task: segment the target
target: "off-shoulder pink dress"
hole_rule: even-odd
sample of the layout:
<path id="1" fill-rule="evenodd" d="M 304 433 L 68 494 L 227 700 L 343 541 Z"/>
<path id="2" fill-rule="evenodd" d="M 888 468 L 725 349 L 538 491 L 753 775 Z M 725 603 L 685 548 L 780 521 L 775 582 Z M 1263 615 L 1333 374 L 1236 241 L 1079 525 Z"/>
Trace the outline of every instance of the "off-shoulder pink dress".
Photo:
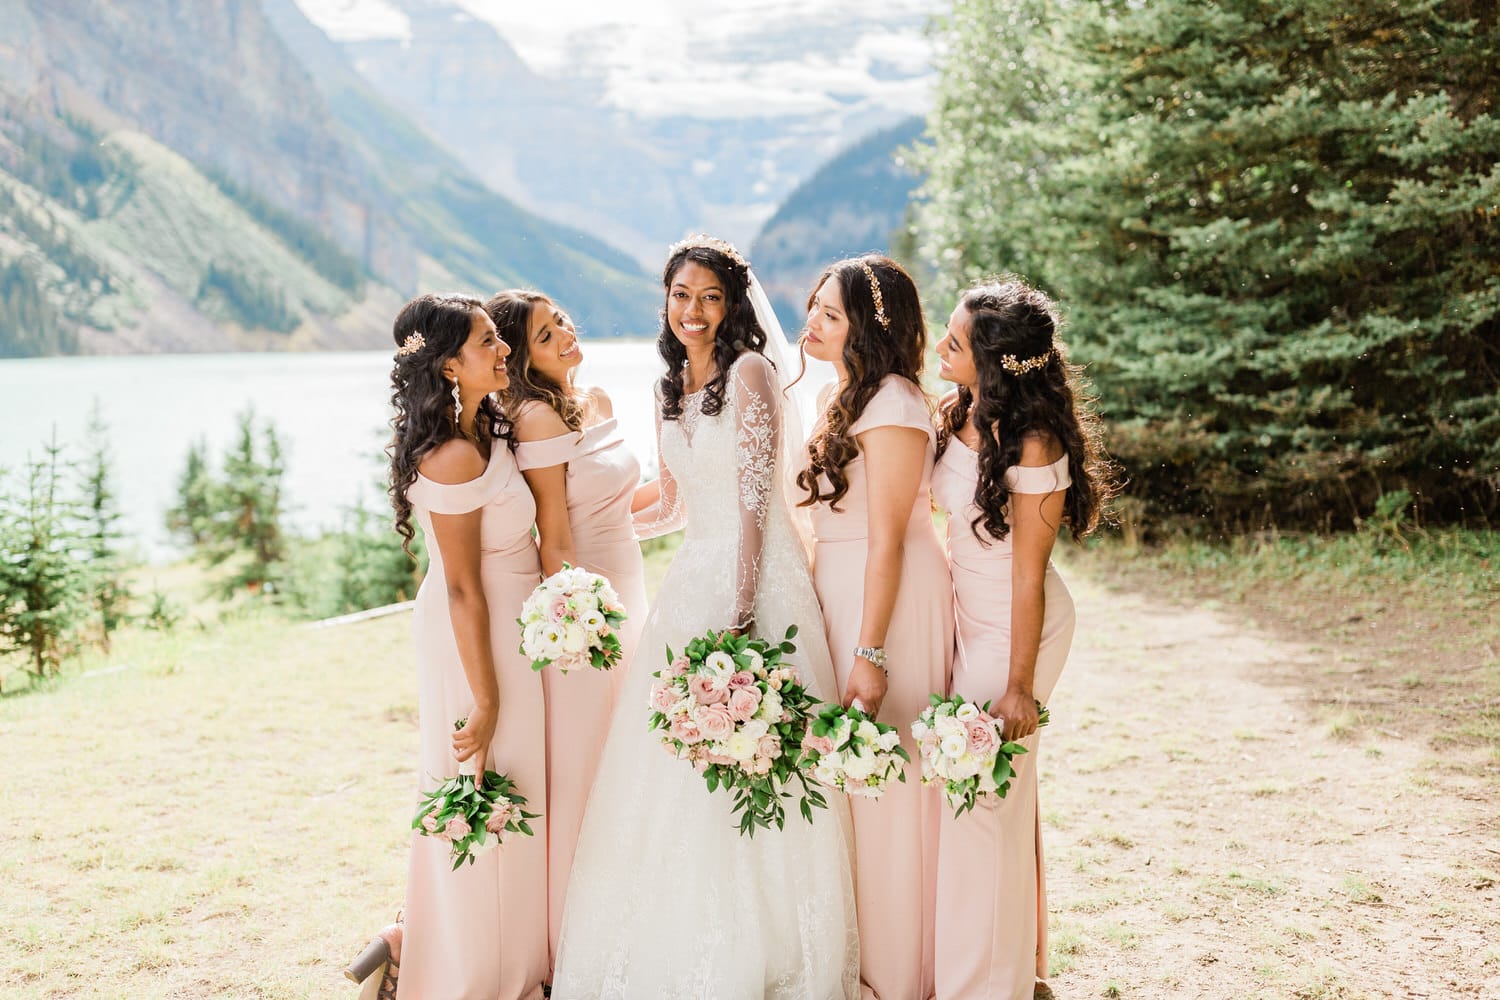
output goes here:
<path id="1" fill-rule="evenodd" d="M 850 429 L 854 436 L 878 427 L 909 427 L 925 432 L 928 439 L 921 480 L 905 531 L 900 583 L 885 642 L 890 685 L 878 719 L 897 726 L 910 757 L 905 784 L 892 784 L 879 800 L 852 797 L 856 866 L 856 889 L 861 950 L 861 989 L 864 1000 L 930 1000 L 934 991 L 934 917 L 941 799 L 936 789 L 921 787 L 918 750 L 910 735 L 909 724 L 927 706 L 930 693 L 946 691 L 954 642 L 952 592 L 947 562 L 933 524 L 930 491 L 935 445 L 932 417 L 922 391 L 910 381 L 891 374 Z M 862 453 L 843 468 L 850 487 L 835 511 L 826 501 L 812 507 L 815 581 L 840 693 L 848 683 L 861 626 L 868 541 L 868 506 L 865 458 Z"/>
<path id="2" fill-rule="evenodd" d="M 631 501 L 640 477 L 640 463 L 627 447 L 613 417 L 584 430 L 516 446 L 516 459 L 522 471 L 566 464 L 567 505 L 577 565 L 609 578 L 628 613 L 619 635 L 623 653 L 620 663 L 608 673 L 585 669 L 563 676 L 550 669 L 543 672 L 542 681 L 546 697 L 549 843 L 548 866 L 549 900 L 548 924 L 552 958 L 555 963 L 565 899 L 578 835 L 608 729 L 616 693 L 632 657 L 648 612 L 641 551 L 632 525 Z"/>
<path id="3" fill-rule="evenodd" d="M 444 485 L 419 476 L 406 492 L 426 539 L 431 565 L 416 597 L 413 626 L 417 665 L 420 743 L 418 785 L 424 792 L 459 771 L 450 746 L 454 722 L 470 712 L 474 702 L 457 649 L 449 609 L 441 554 L 433 534 L 431 514 L 458 515 L 481 509 L 481 579 L 490 614 L 492 654 L 499 690 L 499 716 L 486 767 L 509 775 L 533 808 L 543 802 L 547 786 L 542 683 L 519 650 L 518 608 L 539 582 L 539 558 L 530 533 L 535 511 L 532 497 L 505 442 L 496 440 L 485 473 L 468 483 Z M 546 815 L 532 823 L 535 837 L 516 836 L 453 872 L 447 842 L 413 834 L 407 889 L 399 997 L 423 1000 L 539 1000 L 548 968 L 546 854 L 548 821 Z"/>
<path id="4" fill-rule="evenodd" d="M 1036 979 L 1047 973 L 1047 916 L 1038 802 L 1037 773 L 1040 733 L 1021 741 L 1029 751 L 1014 762 L 1017 773 L 1005 799 L 986 795 L 974 809 L 956 820 L 949 809 L 943 812 L 938 877 L 936 986 L 940 1000 L 1031 1000 Z M 973 701 L 1000 700 L 1006 689 L 1009 675 L 1012 549 L 1009 538 L 982 545 L 971 524 L 979 510 L 972 504 L 978 475 L 978 456 L 955 436 L 939 461 L 933 477 L 934 498 L 949 513 L 947 546 L 953 577 L 957 623 L 957 645 L 951 691 Z M 1049 562 L 1044 583 L 1045 614 L 1034 678 L 1034 696 L 1048 702 L 1069 653 L 1075 622 L 1073 601 L 1061 577 Z M 1005 476 L 1011 493 L 1036 495 L 1067 489 L 1071 484 L 1066 455 L 1051 467 L 1010 467 Z"/>

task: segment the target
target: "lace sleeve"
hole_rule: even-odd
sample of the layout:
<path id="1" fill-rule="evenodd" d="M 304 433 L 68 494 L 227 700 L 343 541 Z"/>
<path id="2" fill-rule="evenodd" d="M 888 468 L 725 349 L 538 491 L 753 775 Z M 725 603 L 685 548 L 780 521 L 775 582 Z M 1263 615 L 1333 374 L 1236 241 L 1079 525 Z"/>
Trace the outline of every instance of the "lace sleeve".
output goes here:
<path id="1" fill-rule="evenodd" d="M 745 629 L 753 622 L 762 551 L 770 507 L 776 496 L 776 467 L 782 416 L 774 370 L 764 357 L 753 353 L 742 356 L 730 373 L 729 386 L 735 421 L 740 530 L 737 557 L 736 597 L 733 627 Z"/>
<path id="2" fill-rule="evenodd" d="M 657 502 L 633 514 L 633 526 L 637 538 L 643 540 L 657 537 L 681 529 L 686 524 L 686 512 L 681 502 L 677 484 L 666 462 L 661 445 L 662 419 L 658 400 L 656 420 L 659 495 Z"/>

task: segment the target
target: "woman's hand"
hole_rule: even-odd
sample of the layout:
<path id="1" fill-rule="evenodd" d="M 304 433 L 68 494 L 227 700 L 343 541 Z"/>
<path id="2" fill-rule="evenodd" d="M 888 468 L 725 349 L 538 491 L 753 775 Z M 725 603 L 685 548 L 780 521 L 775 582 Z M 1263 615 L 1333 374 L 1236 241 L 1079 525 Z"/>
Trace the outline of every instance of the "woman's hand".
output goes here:
<path id="1" fill-rule="evenodd" d="M 873 719 L 877 716 L 888 689 L 888 680 L 885 672 L 863 657 L 856 656 L 850 676 L 845 688 L 843 704 L 847 707 L 858 701 L 866 715 Z"/>
<path id="2" fill-rule="evenodd" d="M 999 716 L 1003 721 L 1003 738 L 1008 741 L 1016 741 L 1026 738 L 1037 731 L 1039 718 L 1037 702 L 1031 691 L 1016 687 L 1010 687 L 1006 692 L 997 705 L 992 707 L 991 714 Z"/>
<path id="3" fill-rule="evenodd" d="M 481 784 L 486 768 L 488 752 L 495 733 L 498 711 L 494 708 L 483 709 L 476 707 L 469 715 L 464 725 L 453 734 L 452 745 L 455 758 L 461 763 L 474 757 L 476 782 Z"/>

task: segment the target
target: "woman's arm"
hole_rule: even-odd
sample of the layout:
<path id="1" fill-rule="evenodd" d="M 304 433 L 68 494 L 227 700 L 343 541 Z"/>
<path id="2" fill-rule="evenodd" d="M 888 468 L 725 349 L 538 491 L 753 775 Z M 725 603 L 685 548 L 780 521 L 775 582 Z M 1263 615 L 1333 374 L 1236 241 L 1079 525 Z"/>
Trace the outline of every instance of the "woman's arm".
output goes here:
<path id="1" fill-rule="evenodd" d="M 920 486 L 928 439 L 925 431 L 911 427 L 889 425 L 871 428 L 856 437 L 865 460 L 868 522 L 862 615 L 858 641 L 858 646 L 884 647 L 899 588 L 904 550 L 904 538 Z M 887 691 L 887 674 L 864 657 L 856 657 L 843 697 L 847 706 L 857 698 L 871 716 L 877 715 Z M 894 669 L 914 669 L 916 665 L 896 663 Z M 847 651 L 837 650 L 836 657 Z"/>
<path id="2" fill-rule="evenodd" d="M 781 429 L 781 408 L 774 367 L 760 354 L 746 353 L 736 362 L 730 373 L 729 385 L 736 423 L 736 458 L 740 505 L 740 525 L 737 556 L 735 601 L 730 628 L 741 633 L 748 631 L 753 623 L 766 524 L 776 491 L 777 458 Z"/>
<path id="3" fill-rule="evenodd" d="M 1043 494 L 1010 493 L 1009 506 L 1010 539 L 1012 548 L 1011 643 L 1007 689 L 993 712 L 1004 719 L 1004 739 L 1019 740 L 1037 731 L 1038 713 L 1033 688 L 1035 669 L 1045 616 L 1044 586 L 1049 559 L 1063 517 L 1065 489 Z M 1062 455 L 1061 445 L 1049 437 L 1029 436 L 1022 442 L 1021 466 L 1046 467 Z"/>
<path id="4" fill-rule="evenodd" d="M 523 474 L 535 501 L 539 551 L 543 575 L 550 575 L 561 569 L 564 562 L 576 564 L 576 554 L 568 509 L 566 480 L 567 462 L 549 466 L 525 469 Z M 543 404 L 529 405 L 515 424 L 518 442 L 525 443 L 549 440 L 573 432 L 556 412 Z"/>
<path id="5" fill-rule="evenodd" d="M 659 402 L 656 417 L 657 447 L 659 475 L 653 484 L 646 484 L 638 488 L 632 503 L 633 522 L 636 538 L 643 540 L 660 536 L 682 528 L 686 522 L 686 511 L 681 504 L 675 479 L 666 463 L 661 447 L 662 421 Z M 644 499 L 651 496 L 653 485 L 655 490 L 655 499 Z"/>
<path id="6" fill-rule="evenodd" d="M 476 774 L 482 778 L 497 719 L 499 697 L 490 638 L 489 612 L 480 574 L 480 533 L 482 509 L 460 514 L 431 514 L 431 520 L 443 569 L 449 612 L 459 656 L 475 704 L 464 727 L 452 736 L 453 752 L 459 762 L 475 757 Z M 455 440 L 438 447 L 420 465 L 421 474 L 435 482 L 449 485 L 471 481 L 484 473 L 485 463 L 469 442 Z"/>

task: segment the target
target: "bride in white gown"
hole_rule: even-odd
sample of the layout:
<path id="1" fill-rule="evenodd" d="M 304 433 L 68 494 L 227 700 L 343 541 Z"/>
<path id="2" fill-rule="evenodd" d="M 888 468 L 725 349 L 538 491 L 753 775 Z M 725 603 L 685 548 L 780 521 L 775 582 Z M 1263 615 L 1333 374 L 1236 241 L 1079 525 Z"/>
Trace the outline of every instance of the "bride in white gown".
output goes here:
<path id="1" fill-rule="evenodd" d="M 833 699 L 837 690 L 806 557 L 783 490 L 783 470 L 800 428 L 784 411 L 785 353 L 780 372 L 764 357 L 785 344 L 745 260 L 727 243 L 698 236 L 674 247 L 664 272 L 668 309 L 658 348 L 674 373 L 658 390 L 659 503 L 637 517 L 642 538 L 685 527 L 685 537 L 660 588 L 623 687 L 575 855 L 552 994 L 556 1000 L 850 1000 L 858 996 L 858 952 L 847 802 L 837 794 L 807 822 L 789 807 L 785 827 L 741 837 L 727 792 L 710 793 L 691 764 L 673 758 L 646 725 L 652 673 L 666 665 L 665 646 L 679 652 L 687 640 L 708 630 L 735 627 L 778 640 L 792 623 L 801 626 L 792 660 L 815 697 Z"/>

